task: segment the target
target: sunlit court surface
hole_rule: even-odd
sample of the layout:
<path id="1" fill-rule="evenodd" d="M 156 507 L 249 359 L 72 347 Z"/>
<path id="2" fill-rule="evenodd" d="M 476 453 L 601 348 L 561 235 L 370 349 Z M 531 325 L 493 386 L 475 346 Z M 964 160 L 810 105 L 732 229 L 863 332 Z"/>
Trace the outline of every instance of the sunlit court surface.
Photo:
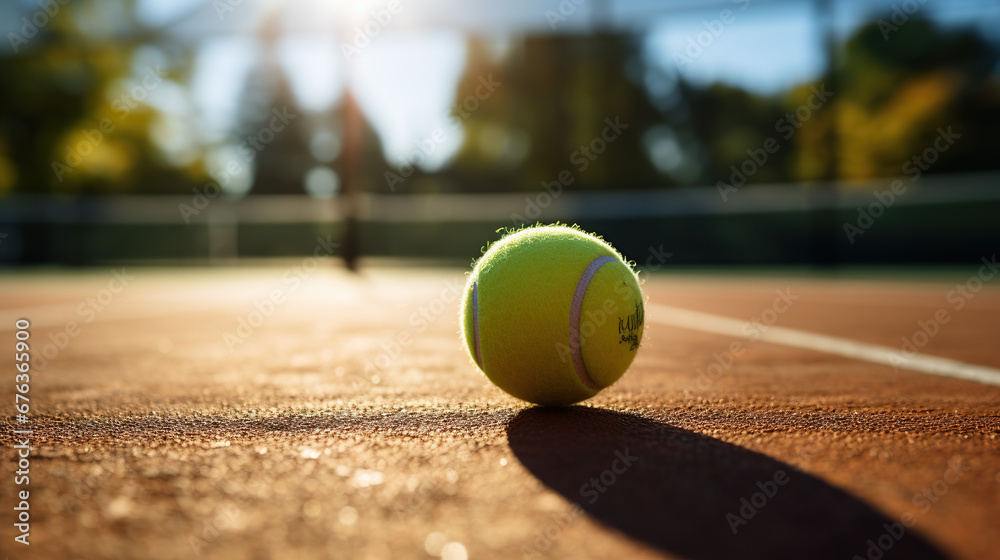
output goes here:
<path id="1" fill-rule="evenodd" d="M 995 137 L 1000 124 L 1000 11 L 995 2 L 740 0 L 700 4 L 627 0 L 475 2 L 283 2 L 93 0 L 85 2 L 8 2 L 0 11 L 0 397 L 0 557 L 12 559 L 593 559 L 1000 559 L 1000 174 Z M 601 237 L 579 255 L 523 244 L 497 253 L 507 258 L 545 249 L 521 270 L 473 268 L 492 246 L 525 228 L 558 223 Z M 565 406 L 542 406 L 514 397 L 503 374 L 594 395 Z M 637 301 L 587 300 L 602 288 L 629 290 L 631 269 L 642 292 Z M 611 385 L 601 363 L 620 361 L 627 351 L 629 368 Z"/>

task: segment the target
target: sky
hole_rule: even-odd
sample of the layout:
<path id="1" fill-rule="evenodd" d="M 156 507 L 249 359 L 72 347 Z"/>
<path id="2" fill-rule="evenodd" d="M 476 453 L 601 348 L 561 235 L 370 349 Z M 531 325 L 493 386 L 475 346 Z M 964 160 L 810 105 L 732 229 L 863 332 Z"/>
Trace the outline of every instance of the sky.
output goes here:
<path id="1" fill-rule="evenodd" d="M 277 57 L 288 74 L 298 101 L 307 109 L 321 111 L 337 103 L 349 83 L 365 115 L 378 132 L 389 162 L 400 163 L 410 158 L 417 143 L 438 128 L 446 130 L 446 143 L 420 166 L 430 170 L 443 164 L 461 146 L 461 131 L 448 130 L 448 114 L 465 61 L 465 39 L 455 22 L 483 33 L 504 34 L 510 32 L 584 32 L 594 24 L 588 0 L 571 11 L 560 11 L 559 2 L 528 3 L 520 1 L 483 5 L 482 10 L 502 11 L 477 18 L 490 23 L 484 28 L 475 27 L 477 19 L 462 14 L 470 11 L 468 2 L 463 10 L 444 10 L 444 1 L 428 0 L 417 9 L 404 0 L 399 11 L 386 19 L 384 2 L 354 4 L 339 11 L 318 7 L 310 0 L 279 9 L 276 2 L 246 0 L 231 11 L 210 14 L 220 26 L 253 29 L 277 17 L 285 29 L 296 31 L 280 42 Z M 760 92 L 773 93 L 819 74 L 823 65 L 822 51 L 815 37 L 812 10 L 803 6 L 759 7 L 750 3 L 757 0 L 740 0 L 741 4 L 732 4 L 737 19 L 723 28 L 690 64 L 679 70 L 697 84 L 723 80 Z M 263 54 L 250 33 L 217 33 L 200 39 L 192 90 L 210 137 L 223 138 L 234 122 L 247 73 Z M 678 70 L 671 54 L 684 51 L 687 40 L 697 40 L 706 20 L 719 17 L 720 8 L 669 17 L 661 15 L 647 28 L 635 30 L 646 35 L 646 51 L 651 61 Z M 139 0 L 139 19 L 150 25 L 162 25 L 192 10 L 208 10 L 203 0 Z M 651 18 L 632 15 L 626 10 L 611 16 L 648 23 Z M 356 31 L 366 28 L 378 32 L 367 42 Z M 450 25 L 423 26 L 436 17 Z"/>
<path id="2" fill-rule="evenodd" d="M 817 23 L 814 12 L 809 4 L 801 3 L 788 6 L 753 6 L 749 0 L 729 4 L 711 11 L 689 12 L 676 17 L 662 18 L 649 29 L 645 42 L 647 57 L 661 67 L 678 72 L 691 82 L 703 86 L 720 81 L 762 94 L 776 94 L 796 84 L 816 78 L 826 67 L 823 45 L 823 30 Z"/>
<path id="3" fill-rule="evenodd" d="M 450 3 L 446 0 L 399 0 L 397 13 L 386 15 L 387 2 L 356 2 L 312 0 L 284 3 L 273 0 L 242 0 L 230 11 L 212 14 L 219 26 L 253 28 L 270 19 L 281 18 L 284 27 L 301 35 L 282 41 L 279 58 L 290 77 L 297 97 L 304 107 L 319 111 L 336 103 L 348 82 L 355 91 L 366 116 L 378 132 L 388 159 L 398 163 L 410 157 L 415 143 L 447 124 L 447 115 L 465 59 L 462 30 L 499 34 L 514 32 L 582 32 L 594 25 L 593 10 L 602 8 L 599 0 L 583 0 L 578 6 L 570 0 L 510 0 L 501 3 L 478 0 Z M 826 27 L 811 1 L 779 0 L 724 0 L 702 3 L 707 7 L 674 11 L 663 9 L 672 3 L 647 0 L 616 0 L 605 12 L 616 25 L 643 35 L 647 60 L 702 86 L 719 81 L 764 94 L 774 94 L 820 75 L 826 69 L 821 37 Z M 244 75 L 260 53 L 243 34 L 204 40 L 199 52 L 194 91 L 208 124 L 222 132 L 234 117 Z M 834 21 L 836 33 L 842 37 L 893 3 L 883 0 L 840 0 Z M 151 24 L 167 22 L 193 8 L 212 10 L 204 0 L 139 0 L 139 17 Z M 987 2 L 963 0 L 946 4 L 930 0 L 919 8 L 938 18 L 963 23 L 975 21 Z M 461 132 L 447 135 L 448 143 L 423 165 L 432 168 L 442 165 L 461 143 Z M 358 41 L 357 31 L 366 27 L 377 32 L 365 45 Z M 355 40 L 361 47 L 345 54 L 345 42 Z M 998 27 L 983 23 L 985 30 Z"/>

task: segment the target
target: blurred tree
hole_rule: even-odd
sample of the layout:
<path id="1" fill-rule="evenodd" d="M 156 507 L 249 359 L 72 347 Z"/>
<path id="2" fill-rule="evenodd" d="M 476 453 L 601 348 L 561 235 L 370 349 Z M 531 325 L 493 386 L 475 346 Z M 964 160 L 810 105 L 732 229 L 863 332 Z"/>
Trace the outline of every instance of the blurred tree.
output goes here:
<path id="1" fill-rule="evenodd" d="M 236 140 L 239 165 L 251 165 L 254 171 L 251 194 L 306 194 L 305 182 L 308 173 L 317 167 L 330 168 L 339 182 L 344 170 L 344 147 L 342 110 L 344 98 L 323 112 L 310 112 L 301 107 L 291 89 L 288 78 L 283 69 L 276 64 L 265 63 L 249 74 L 240 107 Z M 360 134 L 360 160 L 357 180 L 360 190 L 385 190 L 385 182 L 380 172 L 392 168 L 385 160 L 375 131 L 367 120 L 362 120 Z"/>
<path id="2" fill-rule="evenodd" d="M 466 69 L 458 84 L 453 118 L 464 140 L 452 162 L 437 173 L 413 172 L 393 192 L 447 190 L 496 191 L 539 188 L 566 171 L 574 181 L 569 188 L 641 188 L 722 181 L 770 137 L 780 136 L 775 124 L 805 103 L 823 78 L 769 98 L 720 83 L 700 89 L 643 61 L 638 37 L 601 33 L 524 37 L 499 50 L 484 39 L 469 39 Z M 196 116 L 168 113 L 146 99 L 160 87 L 190 97 L 186 81 L 197 45 L 171 38 L 165 29 L 147 29 L 137 22 L 133 0 L 112 1 L 66 5 L 31 38 L 0 57 L 0 193 L 189 193 L 210 178 L 205 155 L 218 146 L 202 144 Z M 962 136 L 927 171 L 943 172 L 997 169 L 994 132 L 1000 128 L 1000 86 L 997 48 L 970 29 L 938 27 L 928 21 L 910 20 L 887 37 L 875 22 L 862 28 L 843 44 L 836 105 L 840 177 L 858 179 L 901 174 L 904 164 L 933 144 L 942 127 Z M 304 174 L 319 164 L 339 170 L 340 160 L 319 161 L 310 147 L 317 134 L 339 135 L 338 107 L 319 115 L 303 115 L 278 64 L 268 57 L 250 77 L 242 100 L 236 144 L 264 135 L 249 150 L 256 169 L 255 193 L 301 193 Z M 749 180 L 753 182 L 809 181 L 826 175 L 830 119 L 809 119 Z M 397 171 L 399 166 L 387 166 L 370 125 L 365 122 L 359 186 L 384 193 L 386 170 Z M 282 130 L 270 130 L 275 111 L 284 115 Z M 163 60 L 163 67 L 142 60 Z M 272 44 L 277 34 L 263 34 Z"/>
<path id="3" fill-rule="evenodd" d="M 997 169 L 1000 164 L 995 155 L 995 131 L 1000 129 L 1000 84 L 994 71 L 998 62 L 997 49 L 977 34 L 967 29 L 944 30 L 927 21 L 911 20 L 886 37 L 876 23 L 867 24 L 846 42 L 841 72 L 843 92 L 836 101 L 840 104 L 841 176 L 848 179 L 861 179 L 905 173 L 904 164 L 931 147 L 942 127 L 962 136 L 925 171 L 929 173 Z"/>
<path id="4" fill-rule="evenodd" d="M 289 79 L 277 59 L 277 32 L 268 26 L 263 33 L 263 54 L 257 66 L 249 73 L 239 107 L 238 122 L 238 153 L 243 162 L 254 169 L 251 193 L 256 194 L 305 194 L 304 181 L 306 173 L 314 163 L 308 144 L 311 134 L 308 128 L 309 120 L 298 105 L 291 89 Z"/>
<path id="5" fill-rule="evenodd" d="M 626 69 L 639 63 L 637 38 L 623 35 L 601 34 L 589 36 L 528 36 L 497 61 L 483 42 L 470 40 L 467 69 L 458 86 L 456 114 L 464 129 L 464 142 L 451 168 L 444 173 L 472 190 L 539 189 L 543 183 L 557 180 L 564 170 L 573 178 L 569 189 L 618 188 L 642 188 L 662 184 L 664 180 L 647 156 L 642 142 L 647 129 L 660 119 L 641 84 L 630 78 Z M 490 89 L 483 83 L 498 83 Z"/>
<path id="6" fill-rule="evenodd" d="M 342 154 L 346 151 L 342 113 L 344 97 L 323 112 L 310 112 L 301 107 L 292 89 L 289 76 L 277 56 L 281 33 L 278 27 L 280 18 L 266 19 L 261 34 L 263 55 L 248 75 L 239 106 L 237 139 L 240 164 L 250 164 L 254 170 L 251 194 L 302 194 L 307 192 L 305 185 L 309 172 L 318 168 L 331 169 L 335 188 L 343 187 L 338 182 L 344 177 L 345 163 Z M 361 190 L 384 189 L 384 181 L 378 172 L 390 168 L 384 159 L 376 134 L 368 121 L 362 119 L 359 133 L 361 158 L 358 162 L 356 179 Z"/>
<path id="7" fill-rule="evenodd" d="M 136 52 L 143 50 L 163 62 L 169 58 L 158 45 L 163 38 L 157 30 L 144 29 L 132 16 L 135 8 L 132 0 L 117 0 L 113 2 L 64 5 L 42 27 L 18 30 L 23 39 L 14 55 L 0 58 L 0 192 L 71 194 L 122 192 L 187 192 L 194 181 L 205 177 L 195 157 L 183 163 L 169 161 L 152 139 L 152 131 L 169 132 L 163 123 L 179 124 L 171 115 L 164 115 L 146 102 L 153 91 L 171 82 L 167 65 L 137 64 Z M 36 13 L 37 7 L 25 4 L 26 17 Z M 116 15 L 113 22 L 107 21 L 107 11 Z"/>
<path id="8" fill-rule="evenodd" d="M 0 132 L 0 168 L 5 170 L 0 178 L 0 190 L 41 193 L 63 190 L 52 168 L 52 162 L 65 161 L 67 141 L 99 102 L 94 92 L 101 91 L 112 75 L 127 68 L 127 53 L 111 46 L 92 48 L 82 41 L 67 10 L 61 10 L 48 25 L 37 31 L 26 43 L 18 45 L 18 55 L 0 57 Z"/>
<path id="9" fill-rule="evenodd" d="M 677 127 L 701 146 L 699 153 L 704 155 L 701 174 L 695 177 L 697 183 L 704 184 L 730 180 L 735 171 L 743 172 L 742 163 L 755 157 L 769 140 L 784 144 L 784 134 L 776 130 L 785 117 L 785 105 L 780 98 L 759 96 L 728 85 L 716 84 L 699 90 L 681 81 L 678 86 L 683 101 L 676 104 L 667 114 L 669 122 L 677 122 Z M 748 182 L 771 182 L 787 180 L 787 163 L 790 158 L 789 149 L 780 149 L 774 153 L 767 153 L 767 162 L 755 166 L 756 171 L 747 177 Z M 677 115 L 684 111 L 687 115 Z"/>
<path id="10" fill-rule="evenodd" d="M 875 22 L 864 26 L 845 43 L 832 100 L 820 102 L 824 88 L 835 82 L 828 73 L 815 81 L 797 85 L 778 97 L 763 97 L 720 83 L 699 90 L 678 79 L 674 88 L 651 88 L 672 99 L 664 112 L 668 125 L 695 139 L 700 147 L 692 151 L 703 155 L 702 172 L 692 181 L 696 184 L 730 180 L 737 168 L 770 137 L 775 138 L 781 146 L 746 182 L 813 182 L 827 177 L 830 161 L 837 161 L 836 176 L 842 179 L 866 179 L 911 173 L 916 168 L 903 166 L 932 146 L 936 137 L 949 128 L 963 137 L 924 170 L 930 173 L 997 169 L 1000 165 L 991 147 L 992 131 L 1000 127 L 1000 84 L 994 71 L 998 60 L 996 48 L 971 30 L 942 31 L 927 21 L 913 20 L 900 27 L 887 40 Z M 829 135 L 836 115 L 838 158 L 831 160 Z M 794 134 L 787 125 L 795 123 Z"/>

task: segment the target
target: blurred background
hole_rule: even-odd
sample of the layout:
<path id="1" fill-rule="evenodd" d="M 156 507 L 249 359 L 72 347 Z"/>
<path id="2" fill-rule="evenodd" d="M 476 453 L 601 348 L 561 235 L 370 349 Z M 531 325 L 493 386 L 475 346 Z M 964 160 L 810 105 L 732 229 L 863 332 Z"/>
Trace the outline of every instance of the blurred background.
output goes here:
<path id="1" fill-rule="evenodd" d="M 773 265 L 936 264 L 973 261 L 996 251 L 1000 226 L 1000 4 L 992 0 L 757 0 L 693 1 L 607 0 L 484 1 L 10 0 L 0 6 L 0 263 L 85 265 L 110 262 L 217 263 L 314 253 L 318 236 L 331 238 L 350 266 L 368 257 L 415 257 L 468 263 L 499 228 L 562 220 L 602 234 L 641 266 L 653 248 L 670 253 L 671 265 Z"/>

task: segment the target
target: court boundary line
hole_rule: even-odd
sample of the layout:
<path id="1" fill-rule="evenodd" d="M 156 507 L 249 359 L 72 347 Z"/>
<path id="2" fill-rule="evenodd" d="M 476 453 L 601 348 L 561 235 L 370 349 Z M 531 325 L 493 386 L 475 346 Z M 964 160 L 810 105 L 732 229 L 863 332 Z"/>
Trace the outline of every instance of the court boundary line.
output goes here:
<path id="1" fill-rule="evenodd" d="M 966 363 L 955 360 L 920 354 L 915 355 L 907 359 L 899 357 L 895 360 L 890 356 L 899 355 L 899 350 L 886 346 L 862 342 L 785 327 L 771 326 L 764 330 L 760 329 L 754 330 L 760 341 L 821 352 L 883 365 L 898 369 L 1000 386 L 1000 369 Z M 647 303 L 647 318 L 656 324 L 731 336 L 741 339 L 750 338 L 742 331 L 748 322 L 727 317 L 658 304 Z"/>

